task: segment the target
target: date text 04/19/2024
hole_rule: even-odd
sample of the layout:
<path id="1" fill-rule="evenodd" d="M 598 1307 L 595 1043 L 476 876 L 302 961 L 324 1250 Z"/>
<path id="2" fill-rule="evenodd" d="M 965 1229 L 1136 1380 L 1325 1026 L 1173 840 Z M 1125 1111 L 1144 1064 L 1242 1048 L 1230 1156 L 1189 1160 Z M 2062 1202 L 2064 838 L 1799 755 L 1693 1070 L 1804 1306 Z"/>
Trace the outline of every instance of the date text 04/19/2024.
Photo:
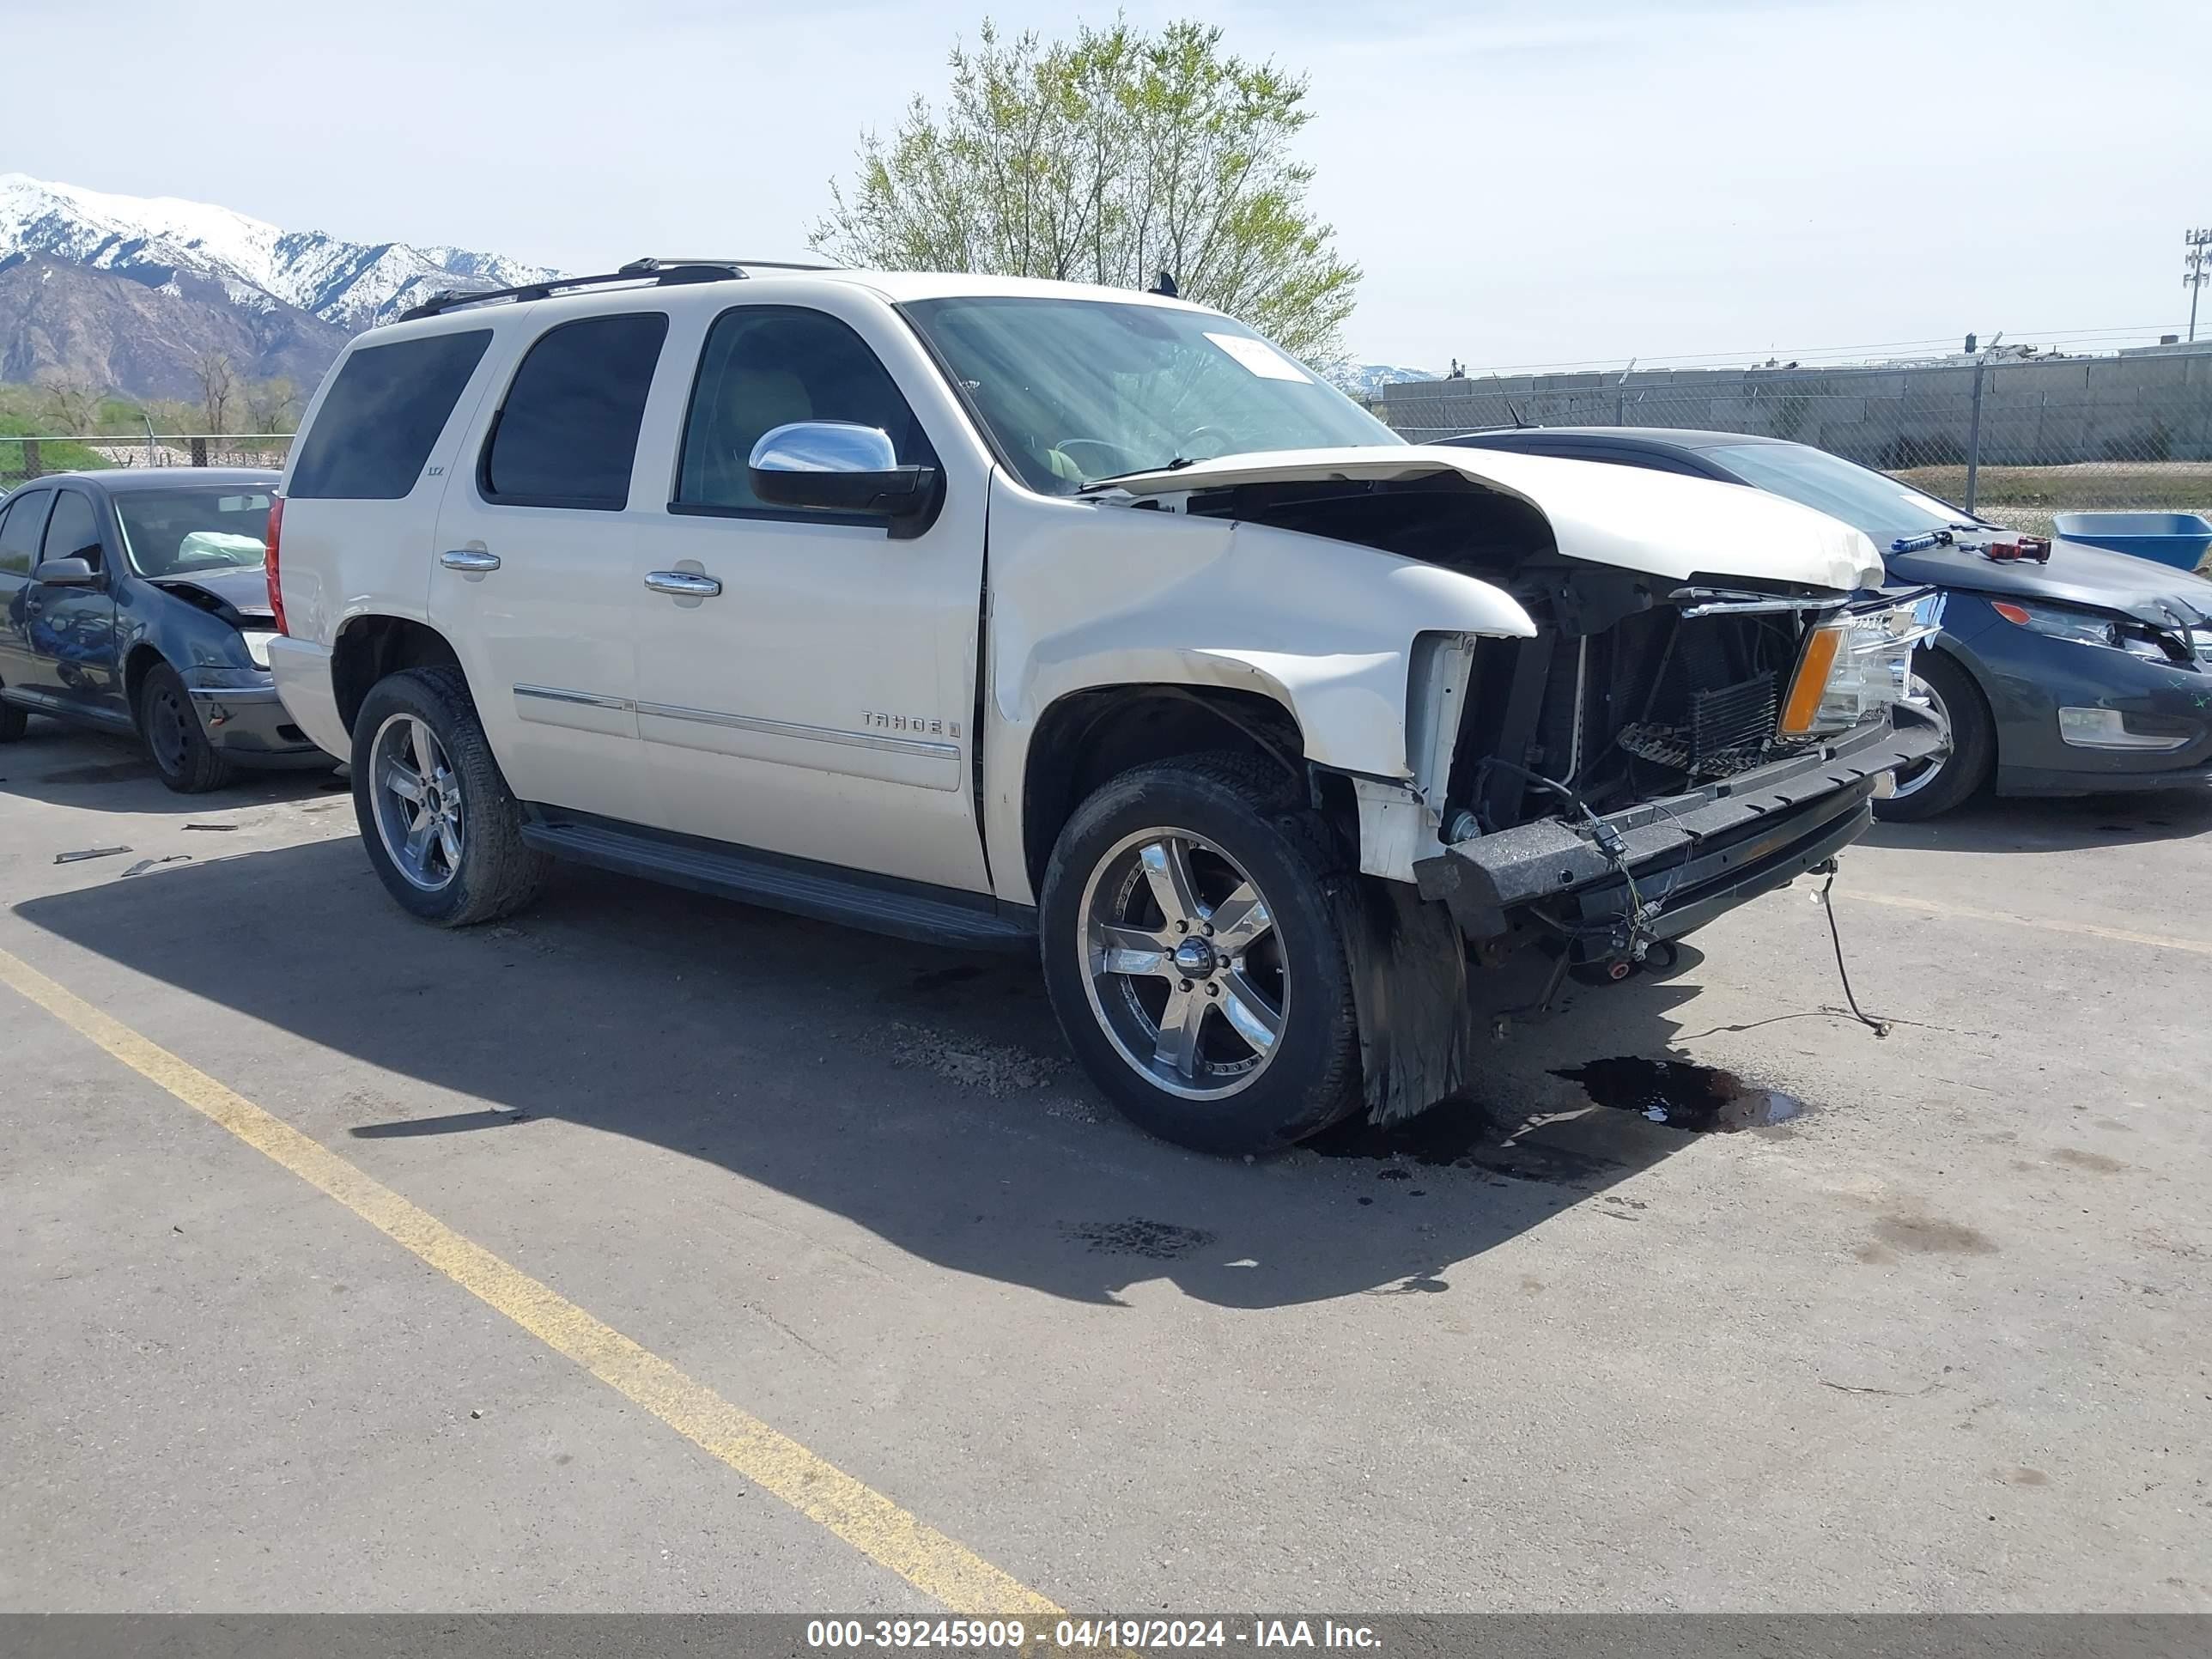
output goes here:
<path id="1" fill-rule="evenodd" d="M 877 1649 L 1024 1650 L 1046 1644 L 1062 1650 L 1226 1649 L 1237 1646 L 1259 1650 L 1328 1649 L 1371 1652 L 1379 1650 L 1382 1640 L 1370 1626 L 1328 1620 L 1274 1619 L 1229 1620 L 1094 1617 L 1064 1618 L 1033 1632 L 1020 1620 L 968 1619 L 813 1620 L 805 1627 L 808 1647 L 823 1650 Z"/>
<path id="2" fill-rule="evenodd" d="M 1239 1646 L 1262 1650 L 1323 1649 L 1374 1651 L 1381 1647 L 1381 1638 L 1370 1626 L 1323 1619 L 1254 1619 L 1242 1625 L 1221 1620 L 1081 1619 L 1058 1620 L 1054 1627 L 1055 1645 L 1063 1648 L 1220 1648 Z"/>

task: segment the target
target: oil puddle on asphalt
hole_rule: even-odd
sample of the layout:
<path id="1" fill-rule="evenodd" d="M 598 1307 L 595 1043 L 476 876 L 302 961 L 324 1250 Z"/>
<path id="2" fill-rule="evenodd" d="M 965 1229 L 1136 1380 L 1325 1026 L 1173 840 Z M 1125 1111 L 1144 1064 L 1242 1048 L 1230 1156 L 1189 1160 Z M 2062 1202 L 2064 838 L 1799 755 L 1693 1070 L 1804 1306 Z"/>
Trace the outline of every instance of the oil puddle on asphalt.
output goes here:
<path id="1" fill-rule="evenodd" d="M 1422 1165 L 1471 1167 L 1476 1152 L 1495 1144 L 1495 1131 L 1488 1114 L 1473 1101 L 1447 1100 L 1413 1118 L 1378 1126 L 1360 1115 L 1338 1124 L 1302 1143 L 1304 1148 L 1328 1158 L 1376 1159 L 1407 1158 Z"/>
<path id="2" fill-rule="evenodd" d="M 1091 1254 L 1134 1256 L 1163 1261 L 1180 1260 L 1215 1243 L 1216 1235 L 1202 1230 L 1133 1218 L 1120 1222 L 1067 1224 L 1060 1229 L 1065 1238 L 1086 1246 Z"/>
<path id="3" fill-rule="evenodd" d="M 1376 1179 L 1406 1182 L 1413 1177 L 1406 1164 L 1483 1171 L 1493 1176 L 1575 1188 L 1605 1180 L 1619 1167 L 1610 1159 L 1520 1132 L 1517 1115 L 1510 1126 L 1474 1100 L 1449 1099 L 1411 1119 L 1378 1126 L 1359 1117 L 1340 1123 L 1302 1143 L 1302 1148 L 1328 1158 L 1379 1161 L 1385 1164 Z M 1408 1187 L 1406 1196 L 1425 1195 L 1425 1189 Z"/>
<path id="4" fill-rule="evenodd" d="M 1805 1109 L 1795 1097 L 1747 1083 L 1729 1072 L 1684 1061 L 1624 1056 L 1593 1060 L 1582 1066 L 1555 1071 L 1553 1075 L 1581 1084 L 1594 1103 L 1608 1108 L 1635 1113 L 1649 1121 L 1691 1132 L 1732 1132 L 1777 1124 L 1798 1116 Z"/>

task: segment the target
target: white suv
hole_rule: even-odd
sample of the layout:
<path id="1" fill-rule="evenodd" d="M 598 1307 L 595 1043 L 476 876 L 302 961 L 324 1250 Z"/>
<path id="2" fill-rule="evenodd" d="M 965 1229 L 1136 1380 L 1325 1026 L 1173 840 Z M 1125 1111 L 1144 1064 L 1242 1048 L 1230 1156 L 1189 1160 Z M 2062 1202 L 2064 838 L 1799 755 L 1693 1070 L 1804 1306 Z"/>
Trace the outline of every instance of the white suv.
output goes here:
<path id="1" fill-rule="evenodd" d="M 315 742 L 348 760 L 368 855 L 398 902 L 428 922 L 471 924 L 523 905 L 551 854 L 949 946 L 1036 948 L 1070 1045 L 1102 1090 L 1146 1127 L 1195 1147 L 1245 1152 L 1286 1145 L 1363 1106 L 1379 1118 L 1420 1109 L 1462 1083 L 1471 1062 L 1467 975 L 1516 962 L 1618 978 L 1654 946 L 1826 860 L 1864 829 L 1878 782 L 1944 741 L 1899 702 L 1928 608 L 1854 595 L 1881 580 L 1878 555 L 1859 532 L 1757 491 L 1590 463 L 1408 444 L 1232 319 L 1152 295 L 984 277 L 643 261 L 618 273 L 491 295 L 443 296 L 352 343 L 310 407 L 270 533 L 270 662 L 285 704 Z"/>

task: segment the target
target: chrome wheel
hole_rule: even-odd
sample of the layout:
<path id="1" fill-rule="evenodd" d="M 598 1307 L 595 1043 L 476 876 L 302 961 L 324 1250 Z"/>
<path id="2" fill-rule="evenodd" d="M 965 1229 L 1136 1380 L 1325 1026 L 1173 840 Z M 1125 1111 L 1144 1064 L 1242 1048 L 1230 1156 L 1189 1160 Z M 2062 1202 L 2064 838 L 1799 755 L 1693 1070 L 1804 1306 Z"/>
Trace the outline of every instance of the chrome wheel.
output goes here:
<path id="1" fill-rule="evenodd" d="M 1949 755 L 1944 754 L 1899 770 L 1895 775 L 1891 799 L 1908 798 L 1929 787 L 1942 772 Z M 1940 727 L 1948 734 L 1951 732 L 1951 721 L 1944 702 L 1935 688 L 1917 675 L 1909 681 L 1908 700 L 1925 705 Z"/>
<path id="2" fill-rule="evenodd" d="M 1186 1099 L 1220 1099 L 1248 1087 L 1262 1073 L 1281 1046 L 1289 999 L 1287 977 L 1270 907 L 1251 877 L 1218 846 L 1189 832 L 1155 828 L 1123 838 L 1097 864 L 1083 894 L 1079 939 L 1090 1007 L 1121 1059 L 1154 1086 Z"/>
<path id="3" fill-rule="evenodd" d="M 465 842 L 464 801 L 459 780 L 430 725 L 415 715 L 403 713 L 391 715 L 378 730 L 371 749 L 373 769 L 369 787 L 377 831 L 386 854 L 405 880 L 423 891 L 438 891 L 449 885 L 458 873 Z"/>

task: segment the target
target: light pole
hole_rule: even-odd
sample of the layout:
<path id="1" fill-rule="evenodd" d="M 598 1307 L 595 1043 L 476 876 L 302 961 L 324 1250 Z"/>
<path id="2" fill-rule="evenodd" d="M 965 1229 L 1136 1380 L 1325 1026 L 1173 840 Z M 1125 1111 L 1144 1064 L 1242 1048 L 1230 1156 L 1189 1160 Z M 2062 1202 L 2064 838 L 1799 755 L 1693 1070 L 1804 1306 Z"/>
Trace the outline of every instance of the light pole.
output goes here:
<path id="1" fill-rule="evenodd" d="M 2212 256 L 2208 256 L 2208 248 L 2212 248 L 2212 227 L 2188 228 L 2185 233 L 2185 249 L 2184 285 L 2191 291 L 2188 339 L 2192 344 L 2195 340 L 2198 291 L 2212 280 Z"/>

